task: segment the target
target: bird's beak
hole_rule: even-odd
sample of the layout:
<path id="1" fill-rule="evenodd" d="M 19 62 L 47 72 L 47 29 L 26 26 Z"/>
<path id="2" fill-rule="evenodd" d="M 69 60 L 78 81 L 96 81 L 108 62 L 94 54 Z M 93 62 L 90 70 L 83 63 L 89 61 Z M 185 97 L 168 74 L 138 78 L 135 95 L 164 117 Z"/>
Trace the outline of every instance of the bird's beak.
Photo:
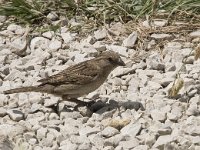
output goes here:
<path id="1" fill-rule="evenodd" d="M 118 61 L 118 65 L 121 66 L 126 66 L 126 65 L 122 59 L 121 59 Z"/>

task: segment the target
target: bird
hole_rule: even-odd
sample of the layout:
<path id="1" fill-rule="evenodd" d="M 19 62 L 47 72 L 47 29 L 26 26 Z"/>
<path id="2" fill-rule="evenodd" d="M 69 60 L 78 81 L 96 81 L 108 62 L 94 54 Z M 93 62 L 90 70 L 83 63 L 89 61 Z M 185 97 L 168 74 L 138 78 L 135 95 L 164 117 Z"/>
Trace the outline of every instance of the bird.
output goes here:
<path id="1" fill-rule="evenodd" d="M 9 94 L 25 92 L 36 92 L 52 94 L 56 96 L 58 96 L 62 97 L 62 99 L 80 104 L 87 105 L 87 103 L 79 100 L 77 98 L 88 94 L 94 91 L 102 85 L 106 80 L 108 76 L 116 67 L 121 66 L 125 66 L 124 62 L 121 58 L 119 53 L 112 51 L 103 51 L 103 52 L 93 59 L 87 60 L 71 66 L 56 74 L 43 79 L 37 81 L 41 83 L 39 85 L 33 86 L 23 87 L 7 90 L 2 93 L 7 94 Z"/>

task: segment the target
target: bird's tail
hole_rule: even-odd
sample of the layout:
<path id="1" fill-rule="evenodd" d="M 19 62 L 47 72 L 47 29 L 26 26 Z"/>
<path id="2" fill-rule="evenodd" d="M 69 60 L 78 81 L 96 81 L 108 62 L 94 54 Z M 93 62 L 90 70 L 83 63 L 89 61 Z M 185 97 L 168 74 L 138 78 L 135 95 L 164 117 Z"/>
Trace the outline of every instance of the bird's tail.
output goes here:
<path id="1" fill-rule="evenodd" d="M 3 93 L 6 94 L 18 93 L 23 92 L 38 92 L 39 91 L 39 87 L 35 86 L 28 86 L 30 87 L 25 87 L 17 88 L 9 90 L 4 91 Z"/>

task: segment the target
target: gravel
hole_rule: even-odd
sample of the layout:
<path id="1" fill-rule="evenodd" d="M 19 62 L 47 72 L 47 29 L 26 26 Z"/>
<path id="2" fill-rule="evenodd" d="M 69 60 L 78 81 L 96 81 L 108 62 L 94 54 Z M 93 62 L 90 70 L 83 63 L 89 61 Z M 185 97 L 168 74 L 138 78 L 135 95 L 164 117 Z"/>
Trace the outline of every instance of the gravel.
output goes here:
<path id="1" fill-rule="evenodd" d="M 66 27 L 62 27 L 61 32 L 58 34 L 52 31 L 44 32 L 41 37 L 39 35 L 30 40 L 30 48 L 26 46 L 26 41 L 24 38 L 25 29 L 19 25 L 11 24 L 5 30 L 1 31 L 0 44 L 1 49 L 0 54 L 0 118 L 0 148 L 6 147 L 6 149 L 23 146 L 24 149 L 45 150 L 59 149 L 60 150 L 96 150 L 100 149 L 105 150 L 122 150 L 131 149 L 135 150 L 186 149 L 192 149 L 196 150 L 200 149 L 200 142 L 199 138 L 200 134 L 200 119 L 199 86 L 200 60 L 195 61 L 193 53 L 189 56 L 185 66 L 180 71 L 180 76 L 184 81 L 184 85 L 177 98 L 172 98 L 168 97 L 168 91 L 175 79 L 177 73 L 182 65 L 182 59 L 188 55 L 193 49 L 194 43 L 199 36 L 199 30 L 194 31 L 189 34 L 191 41 L 180 35 L 175 36 L 171 34 L 159 33 L 152 34 L 147 44 L 149 50 L 158 42 L 162 40 L 166 40 L 163 45 L 162 54 L 157 51 L 149 51 L 141 61 L 134 63 L 135 48 L 139 35 L 138 31 L 134 31 L 128 35 L 120 35 L 126 30 L 122 23 L 115 23 L 108 28 L 98 29 L 92 34 L 77 41 L 78 34 L 69 32 Z M 53 108 L 56 103 L 61 100 L 61 98 L 46 94 L 36 93 L 21 93 L 9 95 L 2 94 L 2 91 L 15 87 L 37 85 L 37 80 L 54 74 L 76 63 L 90 59 L 94 57 L 100 52 L 107 49 L 118 52 L 127 64 L 125 68 L 118 68 L 113 71 L 106 82 L 98 89 L 85 97 L 81 97 L 80 100 L 89 101 L 94 100 L 98 103 L 93 104 L 91 108 L 81 107 L 78 109 L 74 109 L 75 104 L 63 101 L 59 103 L 57 113 Z M 154 19 L 151 26 L 160 27 L 166 26 L 168 20 L 158 20 Z M 52 20 L 57 20 L 56 14 L 52 12 L 47 16 Z M 118 39 L 115 41 L 108 41 L 114 34 Z M 140 50 L 143 57 L 144 51 Z M 142 24 L 147 26 L 147 22 Z"/>

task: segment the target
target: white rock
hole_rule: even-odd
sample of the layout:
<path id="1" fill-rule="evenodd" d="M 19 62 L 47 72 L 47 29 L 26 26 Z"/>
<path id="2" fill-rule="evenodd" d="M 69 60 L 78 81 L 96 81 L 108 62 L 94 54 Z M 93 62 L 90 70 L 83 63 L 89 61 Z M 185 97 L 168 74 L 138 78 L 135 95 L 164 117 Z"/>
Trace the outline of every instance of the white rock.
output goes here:
<path id="1" fill-rule="evenodd" d="M 96 40 L 100 40 L 104 39 L 107 35 L 107 30 L 105 29 L 101 29 L 103 30 L 98 30 L 94 32 L 94 36 Z"/>
<path id="2" fill-rule="evenodd" d="M 172 35 L 168 34 L 152 34 L 151 37 L 157 39 L 168 39 L 172 37 Z"/>
<path id="3" fill-rule="evenodd" d="M 45 99 L 44 102 L 44 106 L 48 107 L 53 105 L 57 104 L 57 103 L 59 99 L 59 97 L 50 97 L 50 99 Z"/>
<path id="4" fill-rule="evenodd" d="M 153 22 L 154 25 L 158 27 L 162 27 L 166 25 L 168 21 L 169 20 L 161 19 L 154 19 Z"/>
<path id="5" fill-rule="evenodd" d="M 11 50 L 12 52 L 17 54 L 18 55 L 22 55 L 26 50 L 26 48 L 27 42 L 25 37 L 20 37 L 15 39 L 9 44 L 12 49 Z"/>
<path id="6" fill-rule="evenodd" d="M 102 149 L 104 150 L 112 150 L 116 149 L 112 146 L 107 146 Z"/>
<path id="7" fill-rule="evenodd" d="M 92 147 L 91 143 L 81 143 L 83 144 L 79 145 L 78 149 L 81 150 L 88 150 L 92 148 Z"/>
<path id="8" fill-rule="evenodd" d="M 4 135 L 0 135 L 0 149 L 3 150 L 13 150 L 14 146 L 12 142 L 8 139 L 8 137 Z"/>
<path id="9" fill-rule="evenodd" d="M 82 118 L 83 116 L 79 113 L 81 112 L 63 112 L 63 110 L 60 114 L 60 117 L 62 120 L 68 118 L 74 118 L 72 119 Z"/>
<path id="10" fill-rule="evenodd" d="M 61 142 L 60 144 L 61 146 L 60 145 L 59 150 L 77 150 L 78 146 L 79 145 L 73 144 L 67 139 L 67 140 Z"/>
<path id="11" fill-rule="evenodd" d="M 49 43 L 50 41 L 47 39 L 43 37 L 36 37 L 32 39 L 30 45 L 31 51 L 35 51 L 34 50 L 39 48 L 41 49 L 45 49 L 43 50 L 48 49 Z"/>
<path id="12" fill-rule="evenodd" d="M 159 134 L 162 135 L 166 135 L 171 134 L 172 130 L 172 128 L 170 127 L 166 127 L 164 128 L 160 128 L 158 131 Z"/>
<path id="13" fill-rule="evenodd" d="M 4 23 L 2 22 L 6 21 L 6 16 L 4 16 L 0 15 L 0 23 Z"/>
<path id="14" fill-rule="evenodd" d="M 36 145 L 37 143 L 37 139 L 35 138 L 31 138 L 29 141 L 30 144 L 32 145 Z"/>
<path id="15" fill-rule="evenodd" d="M 165 136 L 160 136 L 157 140 L 153 146 L 153 147 L 161 149 L 164 149 L 164 146 L 169 143 L 173 141 L 173 137 L 170 135 L 163 135 Z"/>
<path id="16" fill-rule="evenodd" d="M 31 112 L 33 113 L 39 110 L 40 110 L 40 109 L 42 105 L 41 104 L 33 103 L 31 106 Z"/>
<path id="17" fill-rule="evenodd" d="M 151 111 L 151 116 L 153 120 L 157 121 L 161 121 L 162 122 L 166 120 L 166 113 L 161 110 L 155 109 Z"/>
<path id="18" fill-rule="evenodd" d="M 111 137 L 119 133 L 120 132 L 116 129 L 112 127 L 109 126 L 107 127 L 101 132 L 102 136 L 107 138 L 110 137 Z"/>
<path id="19" fill-rule="evenodd" d="M 3 117 L 7 114 L 6 109 L 5 109 L 1 107 L 0 108 L 0 117 Z"/>
<path id="20" fill-rule="evenodd" d="M 104 139 L 102 138 L 103 137 L 98 134 L 93 134 L 88 137 L 90 140 L 90 142 L 93 143 L 91 144 L 96 146 L 100 149 L 102 149 L 104 145 Z"/>
<path id="21" fill-rule="evenodd" d="M 124 135 L 134 137 L 139 133 L 142 127 L 140 123 L 131 123 L 129 124 L 123 128 L 121 130 L 121 134 Z"/>
<path id="22" fill-rule="evenodd" d="M 189 116 L 194 115 L 198 115 L 200 112 L 199 108 L 198 110 L 198 105 L 193 103 L 191 104 L 190 105 L 188 109 L 187 108 L 186 114 Z"/>
<path id="23" fill-rule="evenodd" d="M 16 30 L 18 30 L 22 28 L 21 26 L 14 24 L 10 24 L 7 28 L 7 30 L 14 32 L 16 32 Z"/>
<path id="24" fill-rule="evenodd" d="M 129 38 L 127 38 L 123 41 L 123 45 L 126 47 L 132 48 L 132 46 L 133 48 L 137 39 L 137 32 L 135 32 L 131 33 L 128 37 Z"/>
<path id="25" fill-rule="evenodd" d="M 120 140 L 121 141 L 124 141 L 125 140 L 125 136 L 121 135 L 122 134 L 118 134 L 116 135 L 111 137 L 105 140 L 104 146 L 112 146 L 117 147 L 115 146 L 119 145 Z"/>
<path id="26" fill-rule="evenodd" d="M 9 135 L 10 138 L 13 138 L 18 135 L 23 134 L 25 134 L 23 133 L 27 130 L 26 127 L 22 126 L 18 124 L 13 125 L 4 123 L 5 124 L 0 124 L 0 130 L 2 135 L 7 135 L 5 136 Z"/>
<path id="27" fill-rule="evenodd" d="M 200 37 L 200 30 L 196 30 L 198 31 L 194 31 L 189 34 L 191 37 Z"/>
<path id="28" fill-rule="evenodd" d="M 24 114 L 19 110 L 15 109 L 11 109 L 13 110 L 7 110 L 7 113 L 11 119 L 15 121 L 19 121 L 23 119 L 24 118 Z"/>
<path id="29" fill-rule="evenodd" d="M 57 16 L 56 12 L 50 12 L 47 16 L 47 18 L 53 21 L 58 20 L 58 14 Z"/>
<path id="30" fill-rule="evenodd" d="M 54 40 L 51 40 L 49 45 L 49 49 L 55 51 L 61 48 L 62 44 L 62 42 L 56 39 L 52 39 Z"/>
<path id="31" fill-rule="evenodd" d="M 155 53 L 153 54 L 151 56 L 150 55 L 148 60 L 147 58 L 147 67 L 150 69 L 160 70 L 164 70 L 165 69 L 165 65 L 163 64 L 162 59 L 160 55 L 161 54 Z"/>
<path id="32" fill-rule="evenodd" d="M 93 45 L 96 50 L 101 52 L 106 50 L 106 48 L 105 44 L 101 43 L 101 41 L 98 41 L 93 44 Z"/>
<path id="33" fill-rule="evenodd" d="M 164 87 L 166 87 L 176 79 L 167 77 L 162 79 L 161 78 L 160 84 Z"/>
<path id="34" fill-rule="evenodd" d="M 65 33 L 61 33 L 61 36 L 65 43 L 68 44 L 72 41 L 74 40 L 74 36 L 69 32 Z"/>
<path id="35" fill-rule="evenodd" d="M 42 139 L 46 137 L 47 131 L 47 129 L 42 127 L 41 128 L 37 130 L 37 137 L 38 139 Z"/>
<path id="36" fill-rule="evenodd" d="M 132 149 L 137 146 L 139 145 L 139 141 L 136 139 L 131 139 L 127 141 L 120 141 L 119 144 L 121 146 L 125 149 Z"/>
<path id="37" fill-rule="evenodd" d="M 109 45 L 107 46 L 106 46 L 108 50 L 111 50 L 116 52 L 122 55 L 123 56 L 128 57 L 128 49 L 126 47 L 115 45 Z"/>
<path id="38" fill-rule="evenodd" d="M 41 144 L 42 142 L 42 145 L 50 147 L 54 146 L 53 145 L 53 141 L 55 140 L 55 136 L 53 134 L 49 133 L 47 133 L 46 137 L 42 139 Z"/>
<path id="39" fill-rule="evenodd" d="M 46 38 L 51 39 L 52 39 L 53 35 L 55 34 L 54 31 L 48 31 L 41 34 Z"/>
<path id="40" fill-rule="evenodd" d="M 93 127 L 87 126 L 83 128 L 82 127 L 79 131 L 79 134 L 82 136 L 88 136 L 92 134 L 96 134 L 96 133 L 100 132 L 100 129 L 95 127 L 91 128 Z"/>
<path id="41" fill-rule="evenodd" d="M 132 149 L 135 150 L 149 150 L 149 147 L 146 145 L 141 145 L 137 146 L 134 148 Z"/>

